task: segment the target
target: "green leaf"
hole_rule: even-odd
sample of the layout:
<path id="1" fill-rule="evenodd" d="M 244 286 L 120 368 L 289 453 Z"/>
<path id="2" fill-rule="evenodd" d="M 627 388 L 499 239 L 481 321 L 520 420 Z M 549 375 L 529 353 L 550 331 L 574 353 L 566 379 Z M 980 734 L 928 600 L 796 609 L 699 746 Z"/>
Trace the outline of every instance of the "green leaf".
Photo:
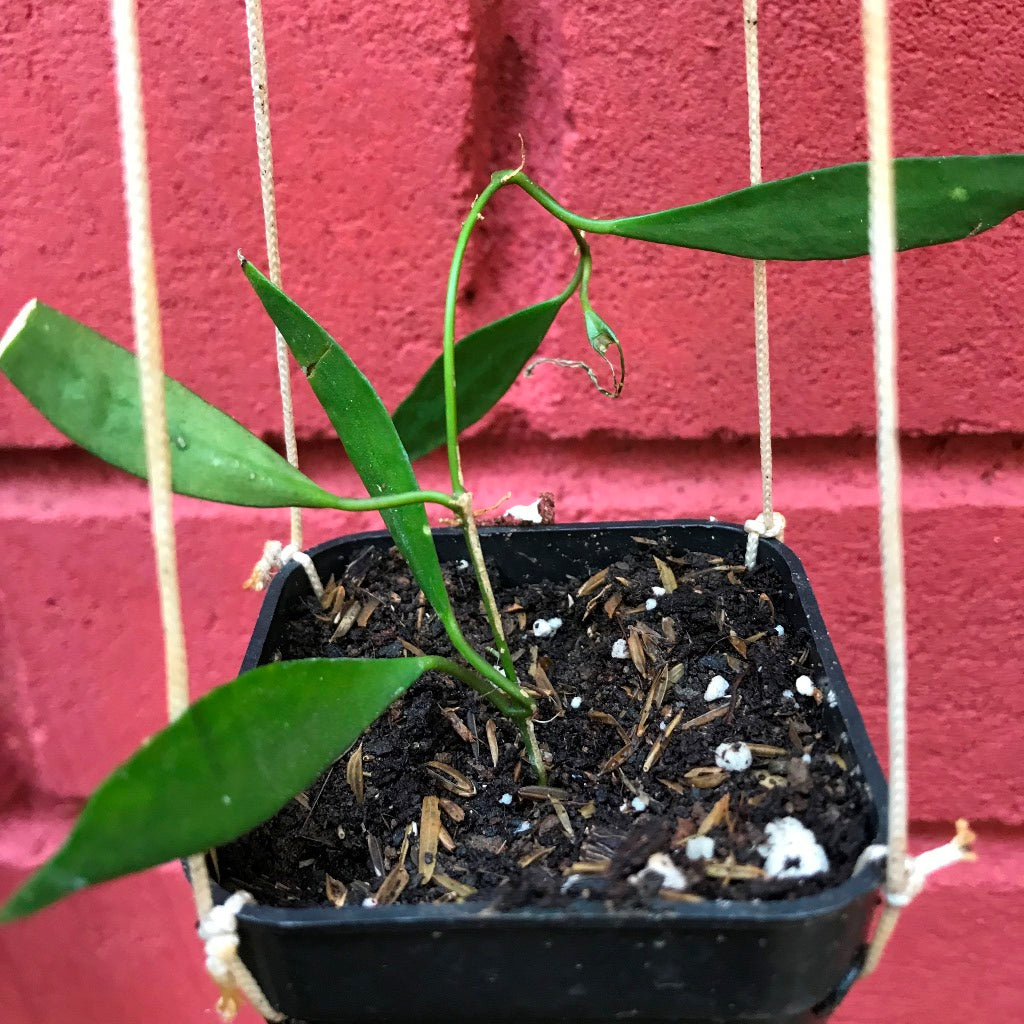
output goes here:
<path id="1" fill-rule="evenodd" d="M 857 163 L 832 167 L 747 188 L 708 201 L 651 214 L 605 222 L 610 234 L 758 259 L 789 260 L 842 259 L 867 254 L 867 164 Z M 895 160 L 898 249 L 903 250 L 947 242 L 982 233 L 1024 208 L 1024 154 L 904 158 Z"/>
<path id="2" fill-rule="evenodd" d="M 276 663 L 260 667 L 209 693 L 146 743 L 102 783 L 88 801 L 64 846 L 29 878 L 0 911 L 0 922 L 26 916 L 84 887 L 213 848 L 231 840 L 270 817 L 344 751 L 398 697 L 423 674 L 444 660 L 430 657 L 376 660 L 327 659 Z"/>
<path id="3" fill-rule="evenodd" d="M 353 465 L 371 497 L 420 490 L 408 456 L 391 419 L 377 392 L 347 354 L 320 325 L 246 260 L 242 261 L 243 269 L 261 302 L 285 339 L 338 434 Z M 451 609 L 424 506 L 417 504 L 381 510 L 381 516 L 430 603 L 445 621 L 451 620 Z"/>
<path id="4" fill-rule="evenodd" d="M 58 311 L 35 300 L 25 306 L 0 341 L 0 369 L 37 409 L 66 436 L 109 463 L 145 479 L 146 469 L 136 355 Z M 165 377 L 166 401 L 171 447 L 173 487 L 179 493 L 218 502 L 259 507 L 336 507 L 336 499 L 314 483 L 243 426 L 177 382 Z"/>
<path id="5" fill-rule="evenodd" d="M 507 391 L 529 359 L 537 350 L 567 297 L 564 293 L 556 297 L 528 307 L 484 326 L 462 338 L 455 346 L 455 365 L 458 400 L 458 430 L 464 430 L 482 418 Z M 437 357 L 393 415 L 394 424 L 411 460 L 417 460 L 445 443 L 445 422 L 443 388 L 443 357 Z"/>

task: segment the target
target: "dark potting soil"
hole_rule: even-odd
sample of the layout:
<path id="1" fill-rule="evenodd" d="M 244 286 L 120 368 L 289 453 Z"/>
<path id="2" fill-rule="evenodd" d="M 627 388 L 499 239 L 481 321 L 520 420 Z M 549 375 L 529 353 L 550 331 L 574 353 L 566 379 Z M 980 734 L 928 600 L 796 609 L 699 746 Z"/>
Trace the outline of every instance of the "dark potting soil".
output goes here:
<path id="1" fill-rule="evenodd" d="M 728 560 L 639 541 L 631 554 L 588 579 L 510 586 L 495 569 L 492 577 L 518 676 L 538 702 L 536 732 L 549 766 L 547 788 L 537 787 L 516 728 L 465 685 L 434 673 L 424 677 L 368 730 L 357 749 L 348 752 L 272 819 L 218 852 L 219 878 L 228 889 L 247 889 L 265 904 L 280 906 L 479 901 L 498 908 L 560 903 L 581 895 L 631 907 L 656 899 L 782 899 L 817 893 L 846 879 L 870 838 L 865 789 L 859 771 L 850 771 L 824 724 L 825 693 L 799 694 L 794 681 L 812 669 L 810 640 L 780 613 L 782 581 L 768 567 L 745 571 L 740 550 Z M 328 592 L 334 602 L 325 610 L 311 597 L 295 605 L 278 656 L 286 660 L 307 657 L 404 657 L 408 652 L 454 656 L 446 635 L 396 551 L 365 549 Z M 766 825 L 791 816 L 807 827 L 827 853 L 829 870 L 803 878 L 765 878 Z M 483 652 L 490 642 L 470 567 L 463 563 L 444 567 L 446 580 L 466 636 Z M 424 882 L 418 843 L 435 797 L 440 814 L 439 844 Z M 748 769 L 730 772 L 715 764 L 719 745 L 743 742 L 754 756 Z M 667 854 L 686 879 L 686 890 L 662 888 L 665 875 L 644 869 L 653 854 Z M 687 840 L 700 833 L 714 841 L 710 859 L 689 860 Z M 716 674 L 730 682 L 728 695 L 708 702 L 704 692 Z M 550 636 L 536 636 L 535 621 L 562 619 Z"/>

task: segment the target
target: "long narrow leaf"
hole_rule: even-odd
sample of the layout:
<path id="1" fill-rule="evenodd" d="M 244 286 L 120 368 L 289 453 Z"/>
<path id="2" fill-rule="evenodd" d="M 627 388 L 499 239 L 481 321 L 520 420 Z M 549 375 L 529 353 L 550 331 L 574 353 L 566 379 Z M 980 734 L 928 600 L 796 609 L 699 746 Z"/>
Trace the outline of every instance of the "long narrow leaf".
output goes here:
<path id="1" fill-rule="evenodd" d="M 543 340 L 567 297 L 564 294 L 520 310 L 466 335 L 455 345 L 455 365 L 458 401 L 458 427 L 461 432 L 483 417 L 504 395 Z M 411 459 L 416 460 L 445 443 L 445 428 L 443 381 L 443 360 L 438 356 L 393 414 L 393 422 Z"/>
<path id="2" fill-rule="evenodd" d="M 823 169 L 747 188 L 697 204 L 609 222 L 608 233 L 662 243 L 758 259 L 813 260 L 857 257 L 868 253 L 866 163 L 853 163 Z M 1024 154 L 904 158 L 895 161 L 898 248 L 903 250 L 958 240 L 987 230 L 1024 208 Z"/>
<path id="3" fill-rule="evenodd" d="M 320 325 L 246 260 L 241 264 L 259 299 L 285 339 L 338 434 L 353 465 L 371 496 L 419 490 L 412 465 L 391 419 L 375 390 L 344 350 Z M 400 508 L 381 510 L 381 514 L 398 548 L 402 552 L 428 600 L 442 617 L 450 616 L 450 605 L 423 505 L 411 505 Z"/>
<path id="4" fill-rule="evenodd" d="M 408 687 L 439 660 L 427 657 L 384 660 L 328 659 L 278 663 L 260 667 L 211 692 L 150 740 L 101 784 L 85 807 L 64 846 L 14 894 L 0 912 L 0 921 L 9 921 L 34 912 L 82 888 L 226 843 L 267 819 L 338 756 Z"/>
<path id="5" fill-rule="evenodd" d="M 113 465 L 143 478 L 146 472 L 136 356 L 59 311 L 34 300 L 26 305 L 0 341 L 0 369 L 45 417 L 72 440 Z M 164 378 L 171 445 L 173 487 L 178 493 L 230 504 L 261 507 L 333 507 L 336 500 L 237 422 L 171 378 Z"/>

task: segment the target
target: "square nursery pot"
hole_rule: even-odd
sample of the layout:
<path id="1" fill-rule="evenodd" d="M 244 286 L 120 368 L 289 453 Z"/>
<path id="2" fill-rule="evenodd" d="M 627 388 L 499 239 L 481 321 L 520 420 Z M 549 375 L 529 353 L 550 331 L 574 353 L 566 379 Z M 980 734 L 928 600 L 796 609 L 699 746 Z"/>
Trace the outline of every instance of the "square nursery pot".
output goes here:
<path id="1" fill-rule="evenodd" d="M 670 903 L 648 910 L 609 910 L 599 901 L 582 901 L 560 909 L 543 908 L 490 912 L 476 904 L 294 909 L 250 906 L 239 915 L 240 953 L 272 1004 L 288 1016 L 312 1024 L 352 1022 L 585 1024 L 617 1021 L 704 1024 L 809 1024 L 826 1019 L 856 978 L 881 876 L 870 868 L 821 894 L 778 901 Z M 514 583 L 575 575 L 584 579 L 631 548 L 633 536 L 666 537 L 675 547 L 724 556 L 746 542 L 742 527 L 716 522 L 685 520 L 481 530 L 486 553 Z M 794 627 L 807 629 L 814 646 L 812 670 L 834 697 L 827 703 L 827 727 L 851 770 L 861 772 L 870 794 L 868 833 L 885 840 L 887 786 L 801 564 L 785 544 L 767 540 L 759 553 L 786 580 L 784 606 Z M 269 589 L 242 667 L 244 671 L 270 660 L 285 617 L 280 612 L 308 591 L 304 572 L 294 564 L 277 576 Z M 324 543 L 310 552 L 323 579 L 338 571 L 365 545 L 391 546 L 388 534 L 375 531 Z M 440 529 L 434 533 L 442 561 L 465 557 L 460 532 Z"/>

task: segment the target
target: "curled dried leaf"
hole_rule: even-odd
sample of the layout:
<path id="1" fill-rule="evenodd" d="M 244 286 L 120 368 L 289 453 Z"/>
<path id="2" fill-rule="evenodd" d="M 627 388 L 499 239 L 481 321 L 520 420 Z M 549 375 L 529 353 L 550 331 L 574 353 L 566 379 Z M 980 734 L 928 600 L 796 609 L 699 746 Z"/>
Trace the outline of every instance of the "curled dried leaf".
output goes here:
<path id="1" fill-rule="evenodd" d="M 598 775 L 602 775 L 607 774 L 621 767 L 636 749 L 638 742 L 635 738 L 630 740 L 621 748 L 608 758 L 598 771 Z"/>
<path id="2" fill-rule="evenodd" d="M 485 730 L 487 742 L 493 766 L 497 768 L 499 760 L 499 751 L 496 733 L 496 726 L 494 720 L 489 719 L 486 724 Z"/>
<path id="3" fill-rule="evenodd" d="M 422 649 L 408 641 L 402 638 L 399 638 L 399 642 L 406 651 L 416 657 L 425 657 L 426 655 Z"/>
<path id="4" fill-rule="evenodd" d="M 455 795 L 468 798 L 474 796 L 477 790 L 475 784 L 462 773 L 450 765 L 436 760 L 431 760 L 426 763 L 425 767 L 430 775 L 447 790 Z"/>
<path id="5" fill-rule="evenodd" d="M 607 617 L 611 619 L 615 614 L 623 600 L 623 594 L 617 590 L 606 600 L 603 607 Z"/>
<path id="6" fill-rule="evenodd" d="M 418 862 L 418 869 L 421 876 L 421 885 L 429 882 L 436 868 L 438 843 L 441 826 L 439 805 L 437 796 L 430 795 L 423 798 L 421 809 Z"/>
<path id="7" fill-rule="evenodd" d="M 362 628 L 365 628 L 373 614 L 382 602 L 377 598 L 373 596 L 369 596 L 364 601 L 355 623 Z"/>
<path id="8" fill-rule="evenodd" d="M 645 675 L 647 660 L 643 642 L 641 637 L 635 627 L 630 627 L 627 638 L 627 648 L 631 659 L 634 665 L 641 676 Z"/>
<path id="9" fill-rule="evenodd" d="M 367 834 L 367 846 L 372 868 L 375 874 L 379 877 L 385 876 L 385 863 L 379 841 L 373 834 Z"/>
<path id="10" fill-rule="evenodd" d="M 747 656 L 747 642 L 736 634 L 735 630 L 730 629 L 729 634 L 729 640 L 730 644 L 740 657 L 745 659 Z"/>
<path id="11" fill-rule="evenodd" d="M 725 782 L 729 772 L 716 766 L 702 766 L 690 770 L 684 774 L 683 778 L 692 786 L 703 789 L 710 789 L 715 788 Z"/>
<path id="12" fill-rule="evenodd" d="M 441 810 L 453 821 L 460 824 L 465 819 L 466 813 L 464 809 L 453 801 L 446 798 L 439 798 L 438 803 Z"/>
<path id="13" fill-rule="evenodd" d="M 451 853 L 454 851 L 457 845 L 445 826 L 441 825 L 438 832 L 438 843 L 446 852 Z"/>
<path id="14" fill-rule="evenodd" d="M 374 898 L 379 906 L 389 905 L 395 902 L 407 886 L 410 877 L 403 865 L 399 862 L 389 873 L 382 882 Z"/>
<path id="15" fill-rule="evenodd" d="M 465 724 L 459 717 L 455 710 L 450 708 L 444 708 L 443 714 L 459 737 L 465 742 L 471 744 L 473 741 L 473 735 Z"/>
<path id="16" fill-rule="evenodd" d="M 789 752 L 787 749 L 772 745 L 755 743 L 748 743 L 747 745 L 753 755 L 760 758 L 770 758 L 786 756 Z"/>
<path id="17" fill-rule="evenodd" d="M 587 875 L 600 875 L 605 873 L 609 867 L 611 862 L 610 859 L 578 861 L 563 870 L 563 874 L 568 875 L 572 874 Z"/>
<path id="18" fill-rule="evenodd" d="M 758 866 L 741 864 L 708 862 L 703 866 L 707 877 L 728 881 L 744 881 L 764 878 L 764 870 Z"/>
<path id="19" fill-rule="evenodd" d="M 477 890 L 473 887 L 460 882 L 440 872 L 435 872 L 432 881 L 460 899 L 464 899 L 474 894 Z"/>
<path id="20" fill-rule="evenodd" d="M 336 629 L 330 638 L 330 643 L 345 636 L 356 622 L 362 607 L 361 603 L 353 600 L 345 606 L 340 618 Z"/>
<path id="21" fill-rule="evenodd" d="M 517 863 L 521 868 L 525 868 L 537 862 L 545 857 L 552 852 L 556 848 L 555 847 L 537 847 L 532 850 L 518 859 Z"/>
<path id="22" fill-rule="evenodd" d="M 606 568 L 594 574 L 581 586 L 577 592 L 577 597 L 585 597 L 599 589 L 606 581 L 610 570 Z"/>
<path id="23" fill-rule="evenodd" d="M 730 706 L 727 704 L 689 720 L 680 726 L 681 730 L 686 731 L 703 726 L 718 719 L 726 716 L 730 710 Z"/>
<path id="24" fill-rule="evenodd" d="M 713 829 L 719 825 L 728 822 L 729 817 L 730 795 L 726 792 L 714 805 L 705 817 L 698 828 L 697 835 L 702 836 L 706 835 Z"/>
<path id="25" fill-rule="evenodd" d="M 521 798 L 536 800 L 557 799 L 564 800 L 569 799 L 570 794 L 566 790 L 553 787 L 531 785 L 522 787 L 517 790 L 517 796 Z"/>
<path id="26" fill-rule="evenodd" d="M 332 905 L 339 908 L 344 906 L 347 900 L 348 892 L 348 888 L 344 883 L 328 874 L 325 874 L 325 892 L 328 899 Z"/>
<path id="27" fill-rule="evenodd" d="M 551 797 L 550 801 L 560 824 L 566 835 L 570 838 L 574 838 L 574 831 L 571 824 L 568 813 L 563 803 L 558 799 Z"/>
<path id="28" fill-rule="evenodd" d="M 346 781 L 354 795 L 357 803 L 361 805 L 364 801 L 364 780 L 362 743 L 360 743 L 349 757 L 346 768 Z"/>
<path id="29" fill-rule="evenodd" d="M 662 586 L 668 594 L 675 592 L 678 586 L 678 581 L 671 567 L 665 562 L 656 556 L 654 556 L 654 561 L 658 571 Z"/>

